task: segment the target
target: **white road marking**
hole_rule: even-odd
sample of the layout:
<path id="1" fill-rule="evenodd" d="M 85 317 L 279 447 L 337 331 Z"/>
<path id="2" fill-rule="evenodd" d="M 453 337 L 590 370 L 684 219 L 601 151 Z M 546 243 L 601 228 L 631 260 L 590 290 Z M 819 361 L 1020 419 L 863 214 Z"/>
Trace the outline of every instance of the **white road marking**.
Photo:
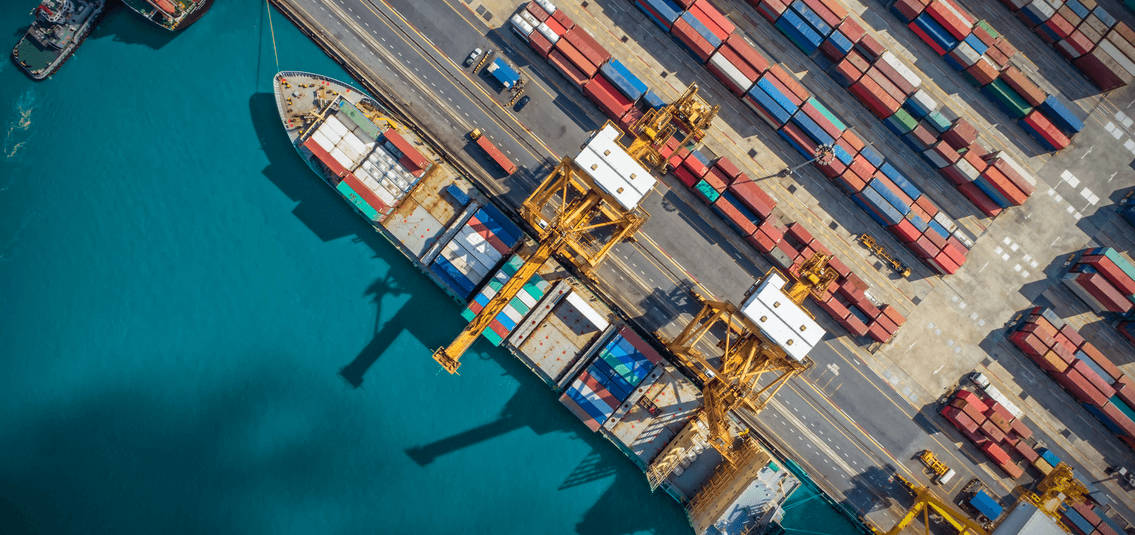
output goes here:
<path id="1" fill-rule="evenodd" d="M 1068 184 L 1074 188 L 1078 186 L 1080 182 L 1078 178 L 1069 171 L 1065 169 L 1061 174 L 1061 179 Z"/>
<path id="2" fill-rule="evenodd" d="M 1084 188 L 1080 193 L 1081 196 L 1087 200 L 1090 204 L 1094 205 L 1098 203 L 1099 197 L 1092 192 L 1089 188 Z"/>

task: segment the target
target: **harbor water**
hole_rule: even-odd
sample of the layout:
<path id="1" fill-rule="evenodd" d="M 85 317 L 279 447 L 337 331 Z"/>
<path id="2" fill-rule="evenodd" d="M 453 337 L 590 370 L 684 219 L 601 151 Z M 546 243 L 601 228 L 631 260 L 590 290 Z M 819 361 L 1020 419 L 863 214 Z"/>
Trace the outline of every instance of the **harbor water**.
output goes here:
<path id="1" fill-rule="evenodd" d="M 508 354 L 480 340 L 466 357 L 459 378 L 442 373 L 429 354 L 461 328 L 460 308 L 371 229 L 303 164 L 285 138 L 271 95 L 271 77 L 278 67 L 350 78 L 277 12 L 270 19 L 263 3 L 224 1 L 183 32 L 172 34 L 146 23 L 116 3 L 74 56 L 49 81 L 32 83 L 8 61 L 0 65 L 0 115 L 4 123 L 0 167 L 0 383 L 6 401 L 0 415 L 0 533 L 540 533 L 689 533 L 681 507 L 662 492 L 650 493 L 642 472 L 565 410 L 542 382 Z M 5 2 L 0 7 L 12 43 L 27 21 L 28 2 Z M 842 529 L 811 525 L 804 532 L 841 533 Z"/>

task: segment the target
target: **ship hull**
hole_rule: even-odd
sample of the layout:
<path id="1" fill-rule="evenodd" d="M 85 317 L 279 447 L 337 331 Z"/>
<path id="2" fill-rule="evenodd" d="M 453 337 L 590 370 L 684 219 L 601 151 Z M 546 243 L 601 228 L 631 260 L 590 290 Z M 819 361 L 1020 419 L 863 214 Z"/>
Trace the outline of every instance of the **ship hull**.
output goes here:
<path id="1" fill-rule="evenodd" d="M 211 6 L 213 0 L 206 0 L 196 5 L 191 11 L 175 22 L 171 24 L 164 24 L 155 20 L 131 1 L 124 1 L 123 4 L 129 9 L 137 14 L 150 23 L 167 31 L 178 31 L 189 26 L 199 19 Z M 144 0 L 135 0 L 140 2 L 144 3 Z"/>
<path id="2" fill-rule="evenodd" d="M 87 36 L 103 15 L 105 11 L 105 0 L 98 0 L 94 2 L 95 6 L 94 12 L 84 21 L 67 47 L 60 50 L 57 55 L 46 64 L 41 67 L 35 67 L 22 58 L 21 50 L 31 50 L 27 47 L 38 48 L 36 44 L 30 42 L 27 31 L 13 48 L 10 57 L 17 67 L 34 80 L 39 81 L 46 79 L 57 71 L 70 57 Z"/>

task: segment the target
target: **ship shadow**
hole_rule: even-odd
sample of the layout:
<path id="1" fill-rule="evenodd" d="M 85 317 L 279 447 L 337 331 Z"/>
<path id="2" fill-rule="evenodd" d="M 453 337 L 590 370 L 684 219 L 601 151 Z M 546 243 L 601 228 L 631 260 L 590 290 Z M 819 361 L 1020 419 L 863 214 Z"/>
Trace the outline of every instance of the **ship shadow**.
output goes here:
<path id="1" fill-rule="evenodd" d="M 180 31 L 169 31 L 159 27 L 115 1 L 109 1 L 100 22 L 91 32 L 89 39 L 100 39 L 106 37 L 112 37 L 114 41 L 130 44 L 140 44 L 156 50 L 162 48 L 187 30 L 187 28 Z"/>

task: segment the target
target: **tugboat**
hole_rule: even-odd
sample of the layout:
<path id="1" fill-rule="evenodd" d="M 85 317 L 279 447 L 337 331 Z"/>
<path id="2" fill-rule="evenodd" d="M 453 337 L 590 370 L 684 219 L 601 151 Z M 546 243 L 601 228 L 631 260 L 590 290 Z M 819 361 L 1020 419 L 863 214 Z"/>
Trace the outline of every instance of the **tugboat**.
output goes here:
<path id="1" fill-rule="evenodd" d="M 73 52 L 89 33 L 103 12 L 106 0 L 44 0 L 33 11 L 34 21 L 25 34 L 15 46 L 11 54 L 13 61 L 33 79 L 42 80 L 54 73 Z"/>
<path id="2" fill-rule="evenodd" d="M 175 31 L 190 25 L 209 9 L 212 0 L 122 0 L 126 6 L 152 23 L 169 31 Z"/>

